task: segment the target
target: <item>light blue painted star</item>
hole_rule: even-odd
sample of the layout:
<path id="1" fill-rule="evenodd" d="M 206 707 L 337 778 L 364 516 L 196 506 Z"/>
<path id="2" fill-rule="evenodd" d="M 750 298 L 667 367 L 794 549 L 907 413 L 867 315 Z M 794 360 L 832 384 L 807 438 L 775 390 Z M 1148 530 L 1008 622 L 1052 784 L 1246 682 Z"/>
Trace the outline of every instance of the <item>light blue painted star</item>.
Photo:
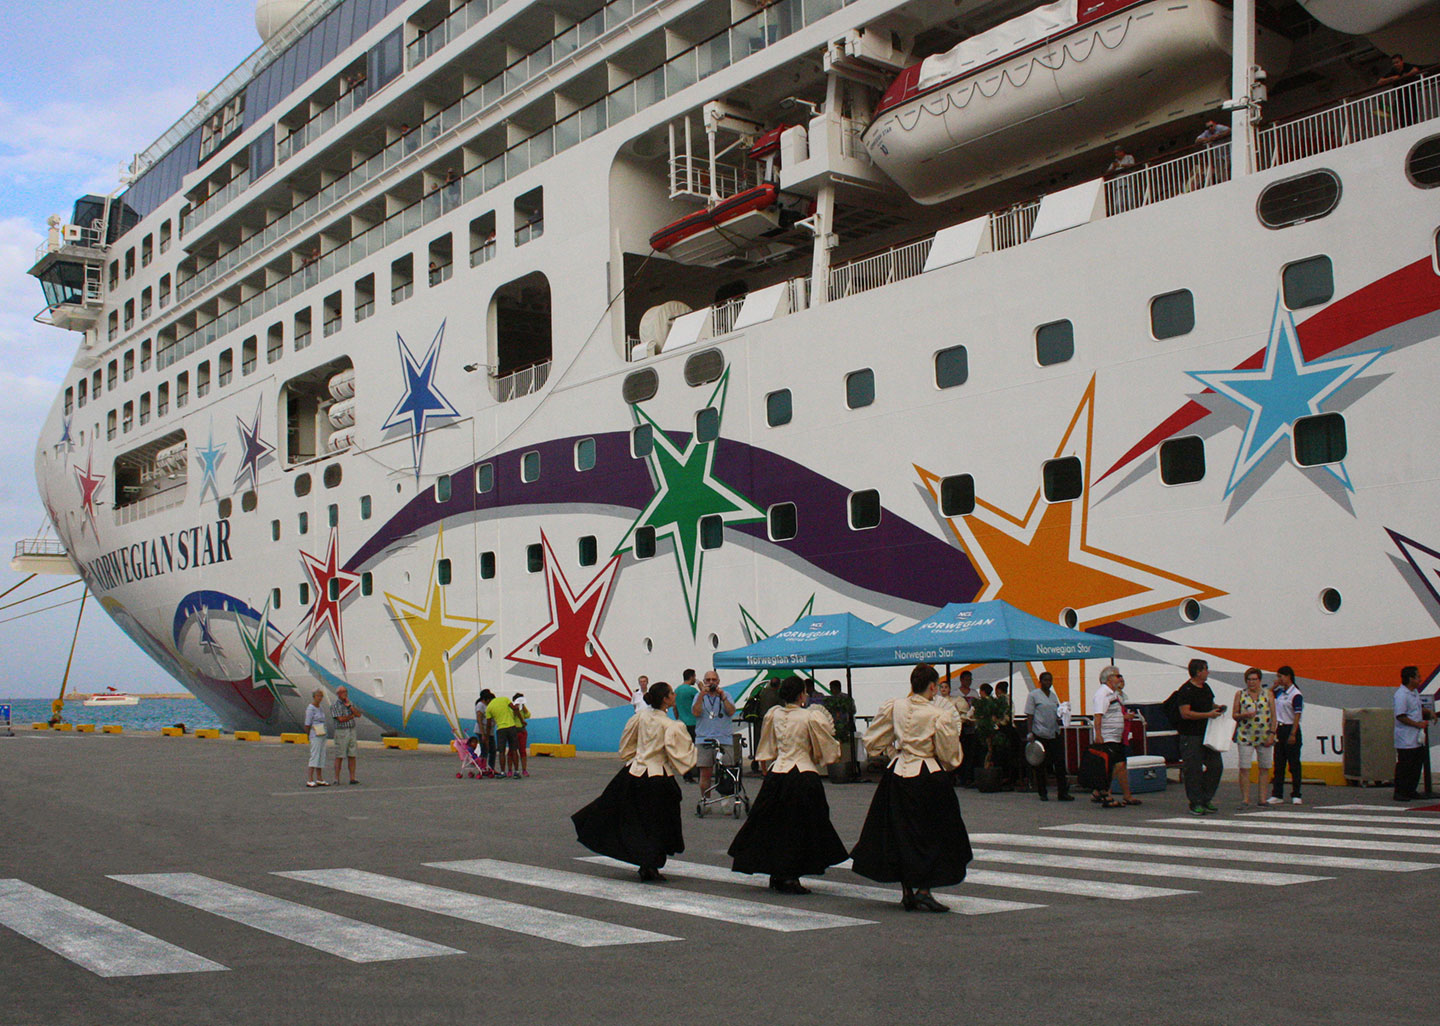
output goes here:
<path id="1" fill-rule="evenodd" d="M 213 494 L 218 504 L 220 498 L 216 478 L 216 474 L 223 459 L 225 447 L 224 443 L 217 446 L 213 439 L 213 420 L 212 420 L 206 446 L 197 448 L 196 453 L 202 473 L 202 482 L 200 490 L 200 502 L 204 502 L 207 491 Z"/>
<path id="2" fill-rule="evenodd" d="M 1291 438 L 1295 420 L 1321 413 L 1325 401 L 1384 354 L 1385 348 L 1306 363 L 1301 352 L 1293 318 L 1278 299 L 1262 368 L 1188 372 L 1191 377 L 1250 412 L 1225 492 L 1226 498 L 1277 445 Z M 1324 469 L 1335 475 L 1349 491 L 1353 489 L 1343 463 L 1327 464 Z"/>
<path id="3" fill-rule="evenodd" d="M 417 480 L 421 470 L 425 434 L 430 421 L 458 417 L 458 412 L 439 391 L 434 382 L 445 326 L 443 321 L 422 362 L 418 364 L 402 337 L 397 332 L 397 342 L 400 353 L 405 381 L 405 391 L 383 427 L 386 431 L 394 427 L 409 426 L 412 438 L 412 452 Z"/>

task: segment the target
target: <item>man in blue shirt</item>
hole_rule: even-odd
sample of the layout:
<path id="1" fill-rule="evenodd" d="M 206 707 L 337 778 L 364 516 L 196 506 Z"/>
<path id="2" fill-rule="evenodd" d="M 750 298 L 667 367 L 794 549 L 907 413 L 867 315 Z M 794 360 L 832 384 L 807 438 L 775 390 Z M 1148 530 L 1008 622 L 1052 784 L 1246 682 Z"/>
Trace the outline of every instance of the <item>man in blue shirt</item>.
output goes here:
<path id="1" fill-rule="evenodd" d="M 1034 768 L 1034 776 L 1039 799 L 1048 802 L 1047 783 L 1047 769 L 1055 776 L 1058 799 L 1063 802 L 1073 800 L 1069 792 L 1065 763 L 1058 698 L 1052 688 L 1053 678 L 1049 671 L 1039 674 L 1039 690 L 1031 690 L 1027 698 L 1025 712 L 1028 717 L 1031 737 L 1041 743 L 1045 750 L 1045 763 Z"/>
<path id="2" fill-rule="evenodd" d="M 700 768 L 700 782 L 702 794 L 710 788 L 717 749 L 705 742 L 714 741 L 727 748 L 734 743 L 733 715 L 736 708 L 734 703 L 720 687 L 718 673 L 712 669 L 704 674 L 702 685 L 692 705 L 692 712 L 696 718 L 695 737 L 697 744 L 697 763 Z"/>
<path id="3" fill-rule="evenodd" d="M 1394 741 L 1397 757 L 1394 773 L 1394 801 L 1411 801 L 1420 797 L 1417 790 L 1422 767 L 1428 722 L 1435 715 L 1424 710 L 1418 693 L 1421 683 L 1417 666 L 1407 666 L 1401 670 L 1401 685 L 1394 694 L 1393 707 L 1395 716 Z"/>

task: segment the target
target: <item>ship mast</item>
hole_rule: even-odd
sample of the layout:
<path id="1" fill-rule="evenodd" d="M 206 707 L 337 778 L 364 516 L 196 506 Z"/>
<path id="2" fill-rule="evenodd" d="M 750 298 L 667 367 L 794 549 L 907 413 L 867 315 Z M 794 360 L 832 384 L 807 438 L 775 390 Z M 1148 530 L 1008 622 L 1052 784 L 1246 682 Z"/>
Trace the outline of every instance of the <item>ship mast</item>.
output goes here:
<path id="1" fill-rule="evenodd" d="M 1264 72 L 1255 64 L 1255 0 L 1234 0 L 1232 34 L 1232 97 L 1225 105 L 1231 116 L 1231 176 L 1249 175 L 1254 169 L 1254 142 L 1251 129 L 1261 116 L 1260 105 L 1264 98 Z"/>

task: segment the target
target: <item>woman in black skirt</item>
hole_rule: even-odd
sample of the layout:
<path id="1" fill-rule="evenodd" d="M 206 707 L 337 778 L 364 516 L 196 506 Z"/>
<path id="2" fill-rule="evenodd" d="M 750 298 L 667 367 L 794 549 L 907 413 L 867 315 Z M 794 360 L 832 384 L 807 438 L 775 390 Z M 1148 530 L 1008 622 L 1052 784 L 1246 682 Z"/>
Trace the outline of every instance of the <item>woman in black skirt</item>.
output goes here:
<path id="1" fill-rule="evenodd" d="M 832 715 L 822 707 L 807 708 L 804 683 L 793 675 L 779 685 L 780 704 L 766 713 L 755 758 L 766 765 L 766 776 L 748 818 L 729 848 L 736 873 L 769 873 L 771 889 L 788 894 L 809 894 L 798 878 L 804 875 L 821 875 L 826 868 L 844 860 L 848 853 L 831 823 L 819 768 L 840 758 Z"/>
<path id="2" fill-rule="evenodd" d="M 932 704 L 939 677 L 933 666 L 921 663 L 912 670 L 910 695 L 884 703 L 864 738 L 865 749 L 872 754 L 884 753 L 893 756 L 874 797 L 858 842 L 852 853 L 854 871 L 878 882 L 901 882 L 903 906 L 908 911 L 946 912 L 950 910 L 931 896 L 931 887 L 962 883 L 973 854 L 949 773 L 961 764 L 958 725 L 951 706 Z"/>
<path id="3" fill-rule="evenodd" d="M 675 779 L 695 766 L 695 747 L 684 725 L 666 714 L 675 704 L 674 692 L 666 682 L 653 683 L 644 696 L 647 707 L 630 718 L 622 734 L 619 755 L 625 764 L 598 798 L 572 816 L 579 842 L 596 853 L 637 865 L 641 881 L 663 881 L 660 871 L 668 856 L 684 851 L 680 811 L 682 793 Z"/>

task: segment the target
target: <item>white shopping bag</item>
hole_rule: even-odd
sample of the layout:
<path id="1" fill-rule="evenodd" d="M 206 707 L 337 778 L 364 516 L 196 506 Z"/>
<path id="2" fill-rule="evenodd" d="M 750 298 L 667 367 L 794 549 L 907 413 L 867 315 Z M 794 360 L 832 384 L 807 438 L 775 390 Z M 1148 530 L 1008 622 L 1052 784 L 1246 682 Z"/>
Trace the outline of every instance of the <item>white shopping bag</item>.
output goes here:
<path id="1" fill-rule="evenodd" d="M 1068 701 L 1059 702 L 1057 709 L 1058 715 L 1063 727 L 1068 729 L 1071 725 L 1071 707 Z"/>
<path id="2" fill-rule="evenodd" d="M 1214 751 L 1223 753 L 1231 748 L 1235 724 L 1230 709 L 1226 706 L 1221 716 L 1209 720 L 1204 738 L 1204 745 Z"/>
<path id="3" fill-rule="evenodd" d="M 316 723 L 312 724 L 312 736 L 317 737 L 326 737 L 326 727 L 324 723 Z"/>

